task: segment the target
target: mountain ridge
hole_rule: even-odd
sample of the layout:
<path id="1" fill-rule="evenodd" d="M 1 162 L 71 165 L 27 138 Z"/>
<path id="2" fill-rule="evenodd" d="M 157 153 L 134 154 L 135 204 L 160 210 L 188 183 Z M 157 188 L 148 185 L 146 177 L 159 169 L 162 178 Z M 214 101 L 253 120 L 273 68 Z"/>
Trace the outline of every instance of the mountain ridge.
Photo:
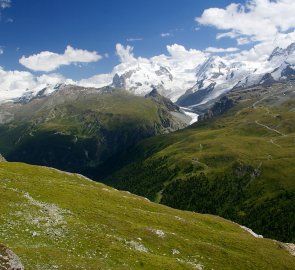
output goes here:
<path id="1" fill-rule="evenodd" d="M 28 163 L 51 166 L 66 170 L 79 172 L 94 168 L 113 156 L 127 149 L 132 145 L 142 139 L 159 134 L 168 133 L 185 127 L 189 125 L 191 118 L 169 100 L 159 95 L 155 97 L 141 97 L 133 95 L 126 91 L 112 88 L 103 88 L 99 90 L 94 88 L 86 88 L 75 86 L 64 86 L 63 88 L 49 96 L 36 97 L 25 102 L 0 104 L 0 146 L 2 154 L 10 161 L 24 161 Z"/>
<path id="2" fill-rule="evenodd" d="M 133 58 L 129 63 L 122 63 L 115 67 L 112 73 L 107 75 L 110 78 L 103 83 L 96 83 L 95 77 L 92 83 L 83 83 L 83 81 L 74 83 L 83 87 L 88 87 L 101 88 L 101 86 L 124 89 L 136 95 L 143 96 L 149 93 L 155 88 L 160 94 L 176 103 L 180 106 L 193 108 L 199 104 L 205 103 L 233 89 L 241 87 L 243 88 L 263 84 L 269 85 L 276 82 L 295 77 L 295 71 L 294 67 L 295 61 L 295 43 L 292 43 L 284 49 L 277 47 L 273 51 L 266 59 L 259 62 L 253 62 L 237 59 L 229 55 L 221 56 L 213 55 L 209 56 L 200 63 L 196 60 L 185 66 L 176 63 L 172 63 L 166 66 L 161 63 L 161 57 L 152 58 L 151 60 L 139 58 L 140 59 Z M 23 89 L 23 91 L 17 91 L 14 97 L 6 98 L 7 94 L 4 90 L 1 102 L 14 101 L 27 101 L 35 97 L 49 95 L 63 88 L 65 86 L 64 82 L 53 85 L 38 85 L 33 89 Z"/>

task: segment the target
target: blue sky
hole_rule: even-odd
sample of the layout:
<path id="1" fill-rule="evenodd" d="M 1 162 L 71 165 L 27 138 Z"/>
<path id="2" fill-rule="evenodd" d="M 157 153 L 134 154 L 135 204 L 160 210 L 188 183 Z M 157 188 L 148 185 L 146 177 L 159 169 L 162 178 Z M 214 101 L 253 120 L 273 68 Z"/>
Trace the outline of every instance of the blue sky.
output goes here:
<path id="1" fill-rule="evenodd" d="M 50 51 L 56 53 L 63 53 L 67 45 L 77 48 L 92 51 L 96 51 L 103 56 L 108 53 L 109 58 L 103 57 L 101 61 L 84 64 L 80 66 L 70 65 L 59 67 L 58 72 L 69 78 L 76 80 L 94 75 L 99 73 L 110 72 L 118 62 L 118 58 L 115 53 L 115 45 L 119 43 L 134 46 L 134 54 L 138 56 L 149 57 L 163 53 L 167 53 L 165 46 L 176 43 L 191 48 L 202 50 L 210 46 L 224 48 L 237 46 L 234 39 L 216 39 L 217 29 L 213 27 L 202 26 L 196 31 L 197 24 L 194 18 L 201 16 L 204 10 L 213 7 L 224 8 L 234 1 L 228 0 L 137 0 L 83 0 L 11 0 L 11 8 L 6 8 L 1 11 L 0 32 L 0 44 L 5 52 L 0 57 L 0 65 L 6 70 L 29 70 L 19 64 L 19 60 L 23 55 L 28 56 L 44 51 Z M 133 38 L 140 38 L 140 41 L 126 41 Z M 170 33 L 168 37 L 160 37 L 164 33 Z"/>
<path id="2" fill-rule="evenodd" d="M 141 61 L 143 56 L 148 62 L 152 57 L 165 54 L 168 62 L 177 61 L 181 67 L 185 67 L 187 62 L 193 61 L 194 69 L 210 56 L 216 54 L 239 62 L 244 61 L 244 63 L 265 61 L 276 46 L 284 48 L 295 41 L 295 0 L 123 0 L 0 0 L 0 86 L 8 91 L 37 84 L 44 79 L 44 75 L 51 75 L 46 79 L 58 81 L 71 79 L 75 82 L 100 74 L 109 75 L 99 77 L 98 81 L 104 84 L 114 72 L 113 68 L 121 62 L 120 70 L 124 69 L 124 63 Z"/>

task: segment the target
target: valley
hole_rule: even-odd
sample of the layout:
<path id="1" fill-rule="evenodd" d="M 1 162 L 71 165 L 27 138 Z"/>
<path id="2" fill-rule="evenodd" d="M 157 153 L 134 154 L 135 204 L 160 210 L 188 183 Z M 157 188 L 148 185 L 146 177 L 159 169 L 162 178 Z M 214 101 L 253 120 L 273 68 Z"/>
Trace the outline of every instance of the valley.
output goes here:
<path id="1" fill-rule="evenodd" d="M 237 222 L 251 228 L 256 232 L 265 236 L 286 241 L 294 241 L 295 233 L 295 191 L 294 178 L 295 158 L 294 153 L 295 127 L 294 102 L 295 98 L 294 81 L 283 83 L 278 83 L 266 88 L 261 86 L 244 89 L 235 89 L 227 94 L 202 116 L 199 122 L 183 130 L 171 134 L 148 139 L 140 143 L 126 156 L 122 156 L 122 161 L 116 172 L 106 178 L 105 182 L 123 190 L 127 190 L 156 201 L 176 208 L 199 212 L 219 215 Z"/>
<path id="2" fill-rule="evenodd" d="M 123 90 L 106 88 L 101 89 L 66 86 L 49 96 L 41 96 L 24 102 L 6 103 L 0 105 L 0 148 L 3 155 L 10 161 L 17 161 L 54 167 L 73 172 L 81 172 L 85 174 L 99 166 L 109 159 L 145 138 L 174 131 L 188 126 L 191 120 L 181 109 L 170 101 L 161 96 L 156 91 L 152 96 L 141 97 L 135 96 Z"/>
<path id="3" fill-rule="evenodd" d="M 0 0 L 0 270 L 252 270 L 295 270 L 295 0 L 240 0 L 198 1 L 194 0 L 142 1 Z"/>

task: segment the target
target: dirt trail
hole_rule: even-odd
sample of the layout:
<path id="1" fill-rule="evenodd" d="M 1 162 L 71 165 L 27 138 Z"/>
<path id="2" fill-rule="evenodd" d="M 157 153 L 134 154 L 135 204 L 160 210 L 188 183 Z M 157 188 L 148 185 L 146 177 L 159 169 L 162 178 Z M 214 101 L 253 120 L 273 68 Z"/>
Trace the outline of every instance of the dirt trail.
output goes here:
<path id="1" fill-rule="evenodd" d="M 287 137 L 287 135 L 281 132 L 266 125 L 260 123 L 256 120 L 255 122 L 256 124 L 265 128 L 278 134 L 285 137 L 286 135 Z"/>

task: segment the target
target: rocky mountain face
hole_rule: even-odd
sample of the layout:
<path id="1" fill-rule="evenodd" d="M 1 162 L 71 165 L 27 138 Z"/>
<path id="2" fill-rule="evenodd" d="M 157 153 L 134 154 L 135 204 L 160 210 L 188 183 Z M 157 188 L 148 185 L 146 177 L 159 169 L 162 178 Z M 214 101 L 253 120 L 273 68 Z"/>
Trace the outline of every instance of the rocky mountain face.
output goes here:
<path id="1" fill-rule="evenodd" d="M 276 48 L 267 60 L 261 63 L 239 62 L 229 59 L 214 56 L 208 59 L 204 64 L 199 67 L 196 74 L 197 82 L 191 89 L 187 90 L 185 94 L 179 98 L 177 102 L 180 106 L 193 107 L 204 104 L 233 89 L 240 88 L 245 88 L 256 85 L 270 86 L 276 82 L 288 79 L 293 79 L 295 76 L 295 43 L 291 43 L 286 49 Z"/>
<path id="2" fill-rule="evenodd" d="M 222 115 L 234 106 L 234 101 L 226 96 L 221 97 L 218 101 L 214 103 L 215 104 L 204 113 L 199 116 L 199 121 L 204 121 Z"/>

